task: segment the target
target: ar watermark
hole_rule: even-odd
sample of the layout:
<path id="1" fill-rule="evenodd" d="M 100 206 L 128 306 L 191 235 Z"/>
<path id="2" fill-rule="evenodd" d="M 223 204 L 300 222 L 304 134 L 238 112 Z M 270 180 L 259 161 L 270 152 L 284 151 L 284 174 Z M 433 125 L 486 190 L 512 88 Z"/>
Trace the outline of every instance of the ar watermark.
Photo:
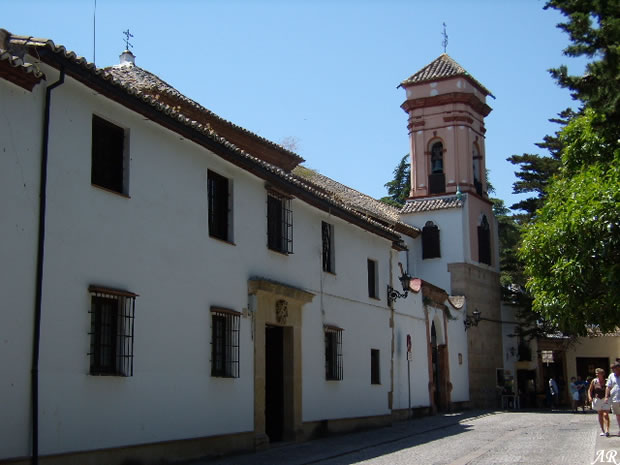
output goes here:
<path id="1" fill-rule="evenodd" d="M 596 451 L 595 460 L 591 462 L 591 464 L 602 463 L 610 463 L 616 465 L 620 465 L 620 457 L 617 457 L 619 451 L 615 450 L 606 450 L 602 449 Z"/>

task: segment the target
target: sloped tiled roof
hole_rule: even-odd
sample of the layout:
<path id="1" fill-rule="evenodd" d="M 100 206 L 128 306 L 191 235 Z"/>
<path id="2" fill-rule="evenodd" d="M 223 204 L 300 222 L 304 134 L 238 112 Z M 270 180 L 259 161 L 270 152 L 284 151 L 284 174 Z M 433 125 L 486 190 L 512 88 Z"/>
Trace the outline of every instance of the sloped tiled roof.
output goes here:
<path id="1" fill-rule="evenodd" d="M 492 95 L 490 91 L 484 87 L 481 83 L 471 76 L 464 68 L 448 55 L 445 53 L 402 82 L 399 86 L 406 87 L 416 84 L 446 79 L 454 77 L 462 76 L 468 79 L 486 95 Z"/>
<path id="2" fill-rule="evenodd" d="M 31 63 L 24 62 L 23 57 L 19 50 L 13 50 L 9 45 L 9 39 L 10 35 L 5 29 L 0 29 L 0 77 L 4 77 L 15 84 L 20 86 L 28 90 L 32 90 L 33 88 L 44 76 L 37 66 L 35 66 Z"/>
<path id="3" fill-rule="evenodd" d="M 199 118 L 227 137 L 240 146 L 246 146 L 253 141 L 275 152 L 267 161 L 277 164 L 285 169 L 291 169 L 298 164 L 304 161 L 302 157 L 277 144 L 231 122 L 219 116 L 181 93 L 172 86 L 154 74 L 133 64 L 127 63 L 104 68 L 104 73 L 136 90 L 169 104 L 174 107 L 184 107 L 183 112 L 190 115 L 195 119 Z"/>
<path id="4" fill-rule="evenodd" d="M 43 77 L 43 73 L 36 67 L 30 63 L 26 63 L 19 57 L 13 55 L 7 51 L 2 51 L 0 54 L 0 61 L 5 62 L 10 66 L 16 68 L 20 69 L 26 73 L 31 74 L 36 78 L 40 78 Z"/>
<path id="5" fill-rule="evenodd" d="M 405 223 L 400 220 L 399 210 L 391 206 L 336 181 L 313 170 L 300 166 L 293 170 L 294 174 L 301 177 L 323 189 L 337 199 L 347 204 L 360 213 L 377 219 L 391 225 L 399 231 L 409 235 L 415 237 L 420 233 L 419 229 Z"/>
<path id="6" fill-rule="evenodd" d="M 461 208 L 463 205 L 463 199 L 459 200 L 455 195 L 450 197 L 427 198 L 423 199 L 409 199 L 400 211 L 401 214 L 413 213 L 455 208 Z"/>
<path id="7" fill-rule="evenodd" d="M 112 73 L 97 67 L 92 63 L 50 40 L 30 37 L 13 35 L 0 28 L 0 35 L 4 34 L 7 38 L 4 45 L 0 40 L 0 53 L 5 53 L 7 45 L 19 48 L 36 48 L 31 54 L 37 55 L 41 60 L 58 67 L 58 60 L 77 79 L 99 90 L 108 92 L 109 85 L 116 89 L 114 98 L 121 101 L 130 108 L 143 113 L 166 127 L 188 134 L 196 134 L 190 138 L 198 143 L 209 140 L 208 148 L 214 144 L 228 151 L 225 158 L 268 179 L 277 179 L 306 201 L 317 206 L 322 202 L 341 212 L 348 221 L 365 226 L 369 230 L 393 240 L 398 240 L 398 233 L 394 227 L 368 215 L 364 215 L 340 198 L 301 177 L 263 160 L 244 150 L 220 135 L 209 125 L 188 117 L 183 111 L 188 106 L 173 106 L 149 92 L 146 86 L 133 86 L 131 80 L 118 78 Z M 168 84 L 146 71 L 141 77 L 144 83 Z M 188 99 L 178 92 L 180 99 Z M 177 92 L 170 86 L 170 92 Z"/>

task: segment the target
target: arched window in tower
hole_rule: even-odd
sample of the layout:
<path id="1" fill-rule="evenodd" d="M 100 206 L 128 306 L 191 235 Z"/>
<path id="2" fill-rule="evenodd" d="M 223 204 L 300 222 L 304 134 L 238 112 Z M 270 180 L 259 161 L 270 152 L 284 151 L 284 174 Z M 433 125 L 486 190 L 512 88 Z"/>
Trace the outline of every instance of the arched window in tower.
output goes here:
<path id="1" fill-rule="evenodd" d="M 490 231 L 490 227 L 486 216 L 484 214 L 478 227 L 478 250 L 479 256 L 478 260 L 480 263 L 484 263 L 491 266 L 491 252 Z"/>
<path id="2" fill-rule="evenodd" d="M 482 187 L 481 164 L 481 156 L 478 147 L 475 142 L 472 146 L 473 175 L 475 188 L 478 195 L 482 196 Z"/>
<path id="3" fill-rule="evenodd" d="M 443 162 L 443 145 L 440 141 L 432 143 L 430 151 L 430 163 L 429 186 L 429 193 L 434 194 L 445 193 L 445 178 Z"/>
<path id="4" fill-rule="evenodd" d="M 440 257 L 440 241 L 439 230 L 437 226 L 432 221 L 428 221 L 425 225 L 422 230 L 422 258 L 425 259 L 436 258 Z"/>

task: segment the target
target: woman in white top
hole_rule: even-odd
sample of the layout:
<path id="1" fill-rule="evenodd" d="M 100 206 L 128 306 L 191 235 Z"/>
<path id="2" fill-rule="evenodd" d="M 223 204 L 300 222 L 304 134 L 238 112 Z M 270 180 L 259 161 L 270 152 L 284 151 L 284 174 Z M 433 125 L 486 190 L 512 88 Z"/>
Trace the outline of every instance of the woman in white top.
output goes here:
<path id="1" fill-rule="evenodd" d="M 605 398 L 606 383 L 605 376 L 605 372 L 602 368 L 598 368 L 595 370 L 596 376 L 590 383 L 588 391 L 588 399 L 592 404 L 592 409 L 597 411 L 600 426 L 602 431 L 601 436 L 609 436 L 610 423 L 609 414 L 611 405 Z"/>

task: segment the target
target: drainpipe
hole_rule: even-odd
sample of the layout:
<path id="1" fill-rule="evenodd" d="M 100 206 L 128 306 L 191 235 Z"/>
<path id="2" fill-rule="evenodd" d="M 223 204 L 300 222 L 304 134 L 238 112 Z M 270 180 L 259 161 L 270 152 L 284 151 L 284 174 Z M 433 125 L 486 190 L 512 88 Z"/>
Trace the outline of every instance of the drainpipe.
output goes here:
<path id="1" fill-rule="evenodd" d="M 32 414 L 32 465 L 38 465 L 38 411 L 39 359 L 41 324 L 44 250 L 45 240 L 46 196 L 50 115 L 51 97 L 51 91 L 64 83 L 65 75 L 65 69 L 61 67 L 59 79 L 54 83 L 48 86 L 46 90 L 43 131 L 41 163 L 40 174 L 40 191 L 39 212 L 36 287 L 34 315 L 34 322 L 33 345 L 31 376 Z"/>

